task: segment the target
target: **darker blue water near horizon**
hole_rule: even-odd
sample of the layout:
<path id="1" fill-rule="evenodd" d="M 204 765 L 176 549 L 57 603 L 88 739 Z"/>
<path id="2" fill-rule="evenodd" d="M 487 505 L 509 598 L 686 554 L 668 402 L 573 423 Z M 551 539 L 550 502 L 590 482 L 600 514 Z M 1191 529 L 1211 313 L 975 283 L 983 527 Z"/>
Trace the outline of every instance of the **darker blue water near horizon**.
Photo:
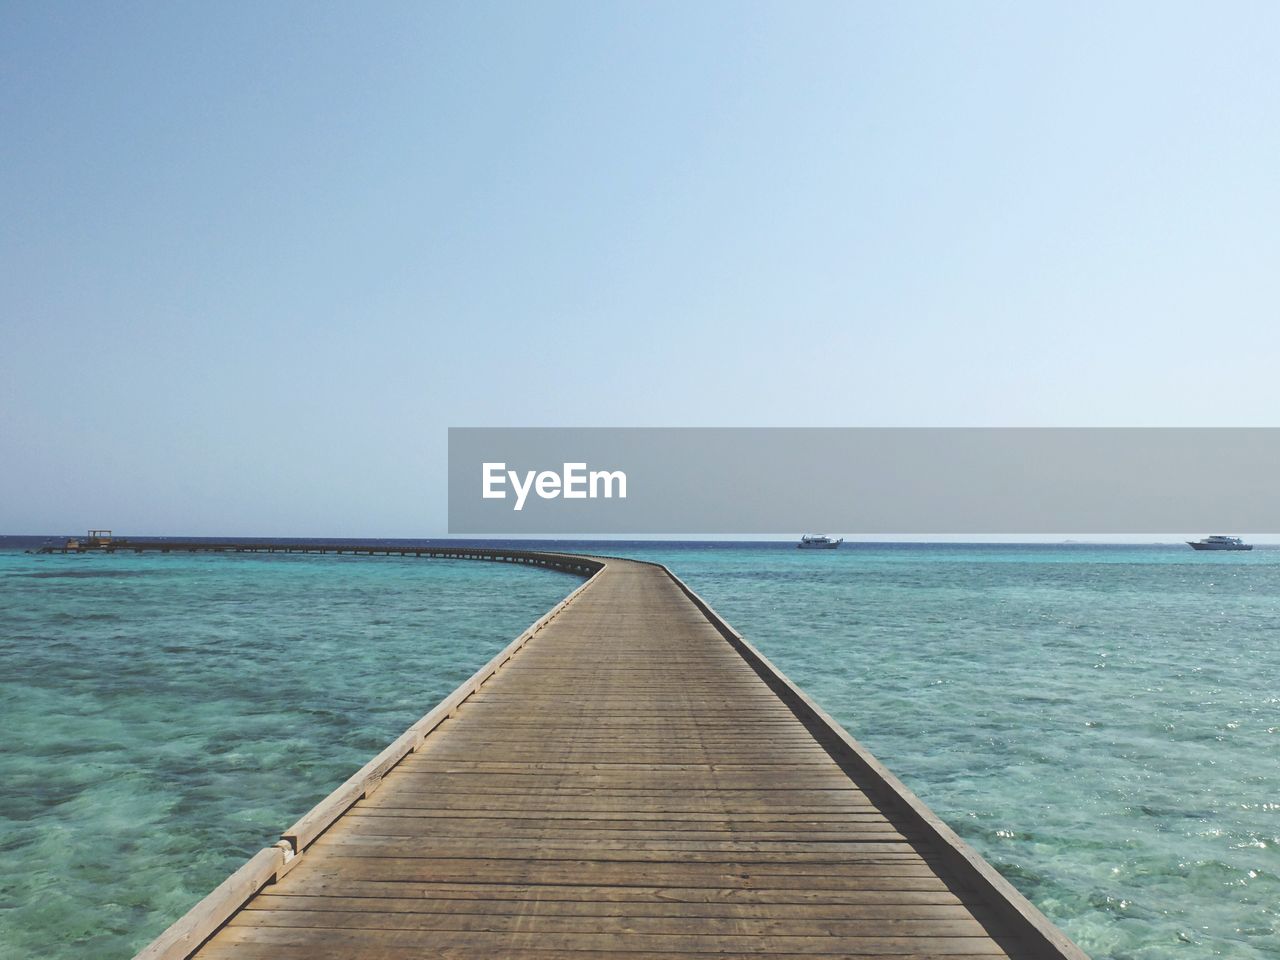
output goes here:
<path id="1" fill-rule="evenodd" d="M 783 544 L 559 543 L 554 546 L 663 561 L 842 723 L 1097 960 L 1280 958 L 1280 685 L 1280 549 L 1208 555 L 1173 546 L 847 544 L 838 551 L 802 552 Z M 578 582 L 548 571 L 460 561 L 291 555 L 36 556 L 0 549 L 0 891 L 0 956 L 127 958 L 484 662 Z"/>

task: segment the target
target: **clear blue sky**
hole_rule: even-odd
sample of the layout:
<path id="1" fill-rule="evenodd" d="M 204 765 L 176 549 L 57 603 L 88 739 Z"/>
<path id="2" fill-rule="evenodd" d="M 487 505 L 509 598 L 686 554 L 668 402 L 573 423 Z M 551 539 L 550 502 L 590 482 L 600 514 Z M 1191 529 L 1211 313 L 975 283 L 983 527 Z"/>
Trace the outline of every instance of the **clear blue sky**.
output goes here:
<path id="1" fill-rule="evenodd" d="M 422 536 L 445 530 L 445 429 L 454 425 L 1280 425 L 1280 330 L 1280 6 L 1273 3 L 560 4 L 2 3 L 0 22 L 0 532 L 53 532 L 103 525 L 134 533 Z"/>

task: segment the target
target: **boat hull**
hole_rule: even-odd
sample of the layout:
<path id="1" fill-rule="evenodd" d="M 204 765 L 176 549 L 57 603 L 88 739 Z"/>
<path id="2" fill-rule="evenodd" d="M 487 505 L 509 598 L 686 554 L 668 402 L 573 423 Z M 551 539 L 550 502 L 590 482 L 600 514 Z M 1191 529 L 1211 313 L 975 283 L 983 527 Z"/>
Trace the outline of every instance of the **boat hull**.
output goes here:
<path id="1" fill-rule="evenodd" d="M 822 550 L 833 550 L 839 548 L 840 542 L 832 542 L 830 543 L 803 543 L 797 544 L 797 549 Z"/>
<path id="2" fill-rule="evenodd" d="M 1193 549 L 1199 551 L 1249 551 L 1253 549 L 1253 544 L 1215 544 L 1200 542 L 1187 542 Z"/>

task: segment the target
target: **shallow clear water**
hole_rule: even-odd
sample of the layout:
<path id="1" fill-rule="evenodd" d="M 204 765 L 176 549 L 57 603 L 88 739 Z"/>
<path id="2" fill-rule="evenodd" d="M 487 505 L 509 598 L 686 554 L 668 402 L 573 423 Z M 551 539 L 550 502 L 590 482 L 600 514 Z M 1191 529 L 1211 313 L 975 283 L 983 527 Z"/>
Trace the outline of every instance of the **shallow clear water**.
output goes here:
<path id="1" fill-rule="evenodd" d="M 448 693 L 579 582 L 566 574 L 466 561 L 339 557 L 142 555 L 42 557 L 0 553 L 0 957 L 128 958 Z"/>
<path id="2" fill-rule="evenodd" d="M 1183 547 L 847 546 L 837 551 L 643 551 L 667 564 L 833 715 L 1095 958 L 1280 958 L 1280 550 L 1205 555 Z"/>
<path id="3" fill-rule="evenodd" d="M 1280 740 L 1280 550 L 1198 555 L 1184 547 L 850 546 L 834 552 L 800 552 L 785 546 L 618 545 L 607 550 L 666 562 L 869 747 L 1094 957 L 1119 959 L 1280 957 Z M 469 562 L 294 556 L 37 557 L 0 552 L 0 779 L 0 955 L 127 957 L 462 680 L 576 583 L 562 574 Z"/>

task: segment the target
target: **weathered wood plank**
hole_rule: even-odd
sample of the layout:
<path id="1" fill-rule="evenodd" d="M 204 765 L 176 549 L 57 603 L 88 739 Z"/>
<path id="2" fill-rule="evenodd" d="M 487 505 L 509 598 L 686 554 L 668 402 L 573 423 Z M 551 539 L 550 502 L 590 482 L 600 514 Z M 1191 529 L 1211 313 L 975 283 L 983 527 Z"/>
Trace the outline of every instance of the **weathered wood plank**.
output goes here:
<path id="1" fill-rule="evenodd" d="M 348 944 L 331 946 L 323 943 L 302 945 L 273 943 L 269 944 L 234 943 L 223 946 L 215 943 L 210 945 L 202 956 L 211 960 L 423 960 L 424 948 L 386 945 L 355 947 Z M 718 960 L 739 960 L 743 958 L 767 956 L 771 960 L 809 960 L 814 954 L 771 951 L 767 953 L 730 953 L 713 950 L 706 952 L 657 952 L 645 949 L 628 950 L 622 955 L 616 950 L 566 950 L 560 947 L 543 949 L 535 943 L 517 946 L 490 942 L 483 945 L 484 956 L 490 960 L 611 960 L 687 960 L 691 957 L 714 957 Z M 475 945 L 458 946 L 439 944 L 429 949 L 430 960 L 469 960 L 480 953 Z M 864 960 L 905 960 L 902 953 L 866 953 L 847 946 L 834 956 Z M 913 960 L 950 960 L 962 954 L 912 952 L 906 955 Z M 993 957 L 1029 958 L 1027 953 L 984 954 Z"/>
<path id="2" fill-rule="evenodd" d="M 758 919 L 761 913 L 754 904 L 651 900 L 565 900 L 543 899 L 542 888 L 523 888 L 528 894 L 521 899 L 487 896 L 472 899 L 432 897 L 382 897 L 295 895 L 261 893 L 247 905 L 246 910 L 301 910 L 366 912 L 471 914 L 525 916 L 534 907 L 540 915 L 562 917 L 660 917 L 741 919 Z M 829 904 L 825 903 L 791 904 L 786 911 L 786 917 L 807 920 L 871 920 L 882 918 L 905 920 L 916 918 L 949 919 L 971 917 L 971 910 L 959 902 L 882 902 Z"/>
<path id="3" fill-rule="evenodd" d="M 818 918 L 739 916 L 725 918 L 657 916 L 645 917 L 606 915 L 550 915 L 538 913 L 483 913 L 387 911 L 366 904 L 364 909 L 336 910 L 277 905 L 275 909 L 243 910 L 230 924 L 234 927 L 295 927 L 324 929 L 415 930 L 617 935 L 646 934 L 710 937 L 732 936 L 847 937 L 987 937 L 987 930 L 961 908 L 951 916 L 888 917 L 882 914 L 858 918 Z"/>
<path id="4" fill-rule="evenodd" d="M 492 951 L 524 945 L 567 953 L 586 950 L 630 952 L 645 950 L 676 953 L 749 954 L 784 952 L 803 956 L 877 954 L 914 956 L 925 953 L 965 956 L 1004 956 L 1007 952 L 988 936 L 897 936 L 825 937 L 747 936 L 719 934 L 708 936 L 635 933 L 551 933 L 536 931 L 521 933 L 480 931 L 358 930 L 318 927 L 303 928 L 235 925 L 223 929 L 218 938 L 223 944 L 286 944 L 311 947 L 347 947 L 349 951 L 365 948 L 404 947 L 433 951 L 461 947 L 470 948 L 478 956 L 490 956 Z"/>
<path id="5" fill-rule="evenodd" d="M 786 887 L 831 890 L 946 890 L 952 888 L 929 867 L 872 863 L 822 870 L 739 864 L 692 864 L 679 862 L 594 864 L 586 861 L 525 862 L 505 860 L 431 860 L 427 859 L 338 857 L 326 854 L 305 865 L 308 876 L 360 880 L 385 880 L 406 883 L 446 883 L 483 882 L 497 885 L 570 883 L 611 886 L 670 886 L 739 887 L 753 889 Z"/>
<path id="6" fill-rule="evenodd" d="M 541 903 L 586 902 L 721 905 L 741 906 L 754 912 L 761 905 L 814 906 L 841 909 L 846 905 L 870 904 L 889 906 L 899 904 L 973 904 L 953 890 L 940 885 L 930 890 L 882 890 L 863 887 L 841 890 L 819 887 L 799 887 L 783 884 L 771 886 L 766 882 L 751 887 L 736 883 L 723 886 L 614 885 L 594 883 L 506 884 L 499 887 L 479 881 L 409 883 L 307 873 L 296 875 L 289 885 L 271 887 L 275 896 L 303 895 L 400 898 L 411 895 L 427 899 L 459 900 L 463 901 L 514 898 Z"/>

